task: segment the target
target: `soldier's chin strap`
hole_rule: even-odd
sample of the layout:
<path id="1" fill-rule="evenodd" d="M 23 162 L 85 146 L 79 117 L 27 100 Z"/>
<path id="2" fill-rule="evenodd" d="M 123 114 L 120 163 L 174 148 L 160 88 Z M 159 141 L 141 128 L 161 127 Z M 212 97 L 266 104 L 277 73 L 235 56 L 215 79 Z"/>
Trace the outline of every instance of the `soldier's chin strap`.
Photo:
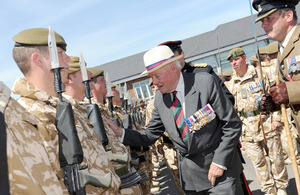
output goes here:
<path id="1" fill-rule="evenodd" d="M 0 180 L 0 194 L 9 194 L 9 183 L 8 174 L 7 155 L 7 139 L 5 122 L 4 115 L 1 111 L 0 114 L 0 165 L 1 169 Z"/>

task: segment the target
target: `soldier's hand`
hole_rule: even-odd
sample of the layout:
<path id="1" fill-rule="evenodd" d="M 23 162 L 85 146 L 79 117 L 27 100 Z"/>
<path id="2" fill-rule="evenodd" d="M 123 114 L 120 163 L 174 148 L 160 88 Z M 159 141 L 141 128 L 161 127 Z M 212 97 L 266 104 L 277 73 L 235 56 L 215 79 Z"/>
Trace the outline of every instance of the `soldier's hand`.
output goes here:
<path id="1" fill-rule="evenodd" d="M 157 152 L 162 155 L 164 155 L 163 145 L 158 145 L 157 148 Z"/>
<path id="2" fill-rule="evenodd" d="M 116 124 L 111 120 L 105 117 L 103 117 L 103 120 L 109 125 L 116 135 L 117 136 L 121 137 L 123 134 L 123 129 L 117 126 L 117 124 Z"/>
<path id="3" fill-rule="evenodd" d="M 275 110 L 276 110 L 276 105 L 274 101 L 272 100 L 272 96 L 269 94 L 265 94 L 267 95 L 263 95 L 261 99 L 261 107 L 262 111 L 271 111 L 271 112 Z"/>
<path id="4" fill-rule="evenodd" d="M 210 168 L 208 174 L 208 178 L 212 185 L 212 186 L 216 186 L 215 185 L 216 178 L 221 177 L 223 175 L 224 171 L 224 170 L 213 163 L 211 163 Z"/>
<path id="5" fill-rule="evenodd" d="M 271 87 L 269 91 L 271 94 L 273 101 L 277 104 L 285 104 L 289 103 L 288 92 L 287 93 L 286 83 L 284 82 L 279 83 L 277 86 L 274 87 Z"/>
<path id="6" fill-rule="evenodd" d="M 283 124 L 279 121 L 274 121 L 276 120 L 273 121 L 271 127 L 272 125 L 272 130 L 276 130 L 280 128 L 282 125 Z"/>

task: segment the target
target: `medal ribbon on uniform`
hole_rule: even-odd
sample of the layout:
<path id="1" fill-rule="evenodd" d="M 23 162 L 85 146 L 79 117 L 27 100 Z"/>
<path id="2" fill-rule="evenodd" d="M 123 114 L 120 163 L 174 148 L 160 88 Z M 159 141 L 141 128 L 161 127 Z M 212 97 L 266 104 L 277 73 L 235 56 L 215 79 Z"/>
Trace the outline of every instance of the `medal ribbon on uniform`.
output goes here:
<path id="1" fill-rule="evenodd" d="M 204 127 L 204 126 L 215 118 L 215 114 L 213 109 L 212 108 L 210 104 L 207 104 L 185 120 L 186 123 L 189 127 L 190 131 L 194 133 L 196 131 L 194 130 L 198 130 L 202 127 Z"/>

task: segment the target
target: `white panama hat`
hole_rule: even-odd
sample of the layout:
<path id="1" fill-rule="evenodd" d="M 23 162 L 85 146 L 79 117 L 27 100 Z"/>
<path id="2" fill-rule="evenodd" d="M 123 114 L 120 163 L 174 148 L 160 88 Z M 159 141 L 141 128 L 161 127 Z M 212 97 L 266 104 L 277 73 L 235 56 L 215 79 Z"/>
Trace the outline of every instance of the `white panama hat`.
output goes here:
<path id="1" fill-rule="evenodd" d="M 177 60 L 178 60 L 183 57 L 183 54 L 179 55 L 180 56 L 175 56 L 171 49 L 168 46 L 164 45 L 160 45 L 148 51 L 144 54 L 144 62 L 146 70 L 140 75 L 146 75 L 160 68 Z"/>

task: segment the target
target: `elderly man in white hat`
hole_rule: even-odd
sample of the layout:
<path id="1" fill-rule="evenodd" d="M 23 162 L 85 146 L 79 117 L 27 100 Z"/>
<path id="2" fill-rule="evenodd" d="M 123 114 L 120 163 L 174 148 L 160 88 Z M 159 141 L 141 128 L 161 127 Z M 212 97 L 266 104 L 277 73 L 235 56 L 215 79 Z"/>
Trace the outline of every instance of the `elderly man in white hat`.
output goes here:
<path id="1" fill-rule="evenodd" d="M 144 58 L 146 69 L 142 74 L 147 74 L 152 77 L 153 83 L 160 88 L 156 95 L 152 117 L 146 130 L 140 131 L 119 128 L 110 121 L 109 123 L 125 145 L 143 146 L 153 144 L 166 130 L 179 153 L 179 166 L 181 182 L 182 187 L 186 194 L 242 194 L 241 186 L 238 178 L 242 170 L 241 162 L 237 152 L 237 144 L 241 131 L 242 124 L 233 107 L 214 77 L 206 73 L 181 73 L 181 67 L 178 61 L 183 55 L 175 56 L 169 47 L 162 45 L 154 48 L 145 53 Z"/>

